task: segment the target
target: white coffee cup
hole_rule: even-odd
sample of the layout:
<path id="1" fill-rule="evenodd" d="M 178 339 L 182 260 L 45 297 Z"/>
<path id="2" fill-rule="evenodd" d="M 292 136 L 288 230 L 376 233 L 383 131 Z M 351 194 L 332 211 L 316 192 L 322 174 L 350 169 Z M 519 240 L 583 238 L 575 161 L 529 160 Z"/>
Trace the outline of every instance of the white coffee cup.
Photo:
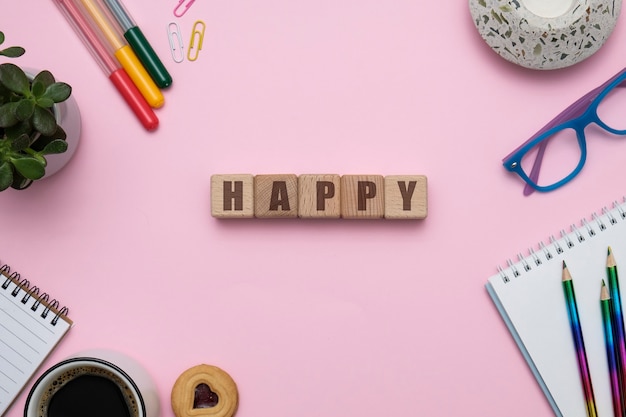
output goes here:
<path id="1" fill-rule="evenodd" d="M 48 369 L 37 379 L 28 395 L 25 406 L 24 417 L 42 417 L 42 406 L 49 403 L 51 398 L 62 388 L 52 388 L 61 380 L 65 383 L 83 374 L 94 374 L 107 377 L 119 385 L 126 395 L 132 399 L 132 404 L 128 405 L 131 410 L 131 416 L 140 417 L 160 417 L 160 404 L 156 385 L 147 371 L 135 360 L 119 352 L 108 350 L 90 350 L 75 354 L 60 362 Z M 89 369 L 93 371 L 85 371 Z"/>

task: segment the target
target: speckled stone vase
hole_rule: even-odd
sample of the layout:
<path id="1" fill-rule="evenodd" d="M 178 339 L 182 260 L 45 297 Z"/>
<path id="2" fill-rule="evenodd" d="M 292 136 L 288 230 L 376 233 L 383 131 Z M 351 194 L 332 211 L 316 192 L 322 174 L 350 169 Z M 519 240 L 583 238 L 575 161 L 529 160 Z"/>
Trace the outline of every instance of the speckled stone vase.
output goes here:
<path id="1" fill-rule="evenodd" d="M 609 37 L 617 21 L 621 8 L 621 0 L 573 0 L 567 12 L 555 17 L 539 16 L 528 9 L 522 0 L 469 0 L 470 11 L 479 33 L 489 46 L 502 57 L 509 61 L 527 68 L 547 70 L 567 67 L 586 59 L 597 51 Z"/>

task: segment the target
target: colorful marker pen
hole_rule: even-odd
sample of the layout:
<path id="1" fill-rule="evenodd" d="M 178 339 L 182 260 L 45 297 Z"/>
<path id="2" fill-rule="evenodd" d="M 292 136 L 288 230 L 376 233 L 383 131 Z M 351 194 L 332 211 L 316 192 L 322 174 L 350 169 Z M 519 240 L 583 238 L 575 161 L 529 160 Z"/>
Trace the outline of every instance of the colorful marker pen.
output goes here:
<path id="1" fill-rule="evenodd" d="M 89 21 L 87 21 L 75 3 L 71 0 L 54 0 L 57 5 L 84 44 L 88 49 L 95 60 L 114 85 L 146 130 L 153 130 L 158 127 L 159 121 L 153 110 L 146 101 L 126 72 L 115 59 L 105 43 L 99 38 L 97 33 L 93 29 Z"/>
<path id="2" fill-rule="evenodd" d="M 146 38 L 140 29 L 136 24 L 122 3 L 117 0 L 103 0 L 106 6 L 122 29 L 124 37 L 132 48 L 139 59 L 158 87 L 163 88 L 169 87 L 172 82 L 172 78 Z"/>
<path id="3" fill-rule="evenodd" d="M 99 6 L 92 0 L 80 0 L 86 11 L 105 38 L 114 50 L 114 54 L 126 71 L 146 100 L 153 108 L 160 108 L 164 103 L 164 98 L 161 92 L 147 72 L 129 45 L 123 41 L 118 34 L 113 24 Z"/>

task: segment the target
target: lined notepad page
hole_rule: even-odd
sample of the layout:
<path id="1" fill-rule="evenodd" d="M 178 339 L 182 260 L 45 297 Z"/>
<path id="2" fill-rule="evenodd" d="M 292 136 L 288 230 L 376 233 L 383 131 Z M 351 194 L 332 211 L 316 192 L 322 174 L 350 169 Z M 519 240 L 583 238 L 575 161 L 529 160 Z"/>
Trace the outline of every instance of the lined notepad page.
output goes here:
<path id="1" fill-rule="evenodd" d="M 73 322 L 63 315 L 57 317 L 57 309 L 51 310 L 46 304 L 38 302 L 39 296 L 35 295 L 29 296 L 29 288 L 21 287 L 17 281 L 0 273 L 0 341 L 0 415 L 4 414 L 14 400 L 22 390 L 40 365 L 69 329 Z"/>

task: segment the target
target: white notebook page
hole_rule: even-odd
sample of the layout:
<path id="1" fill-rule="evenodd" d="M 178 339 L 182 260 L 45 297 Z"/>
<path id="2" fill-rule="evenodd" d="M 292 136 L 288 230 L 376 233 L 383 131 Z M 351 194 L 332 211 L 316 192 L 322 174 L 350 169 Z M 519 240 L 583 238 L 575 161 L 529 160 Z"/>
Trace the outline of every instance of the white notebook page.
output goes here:
<path id="1" fill-rule="evenodd" d="M 3 272 L 0 276 L 0 413 L 2 416 L 24 387 L 40 365 L 73 324 L 65 315 L 58 316 L 58 308 L 51 309 L 42 302 L 38 302 L 39 297 L 45 294 L 28 293 L 33 289 L 21 285 L 15 278 L 10 278 Z M 47 313 L 45 318 L 40 316 Z"/>

